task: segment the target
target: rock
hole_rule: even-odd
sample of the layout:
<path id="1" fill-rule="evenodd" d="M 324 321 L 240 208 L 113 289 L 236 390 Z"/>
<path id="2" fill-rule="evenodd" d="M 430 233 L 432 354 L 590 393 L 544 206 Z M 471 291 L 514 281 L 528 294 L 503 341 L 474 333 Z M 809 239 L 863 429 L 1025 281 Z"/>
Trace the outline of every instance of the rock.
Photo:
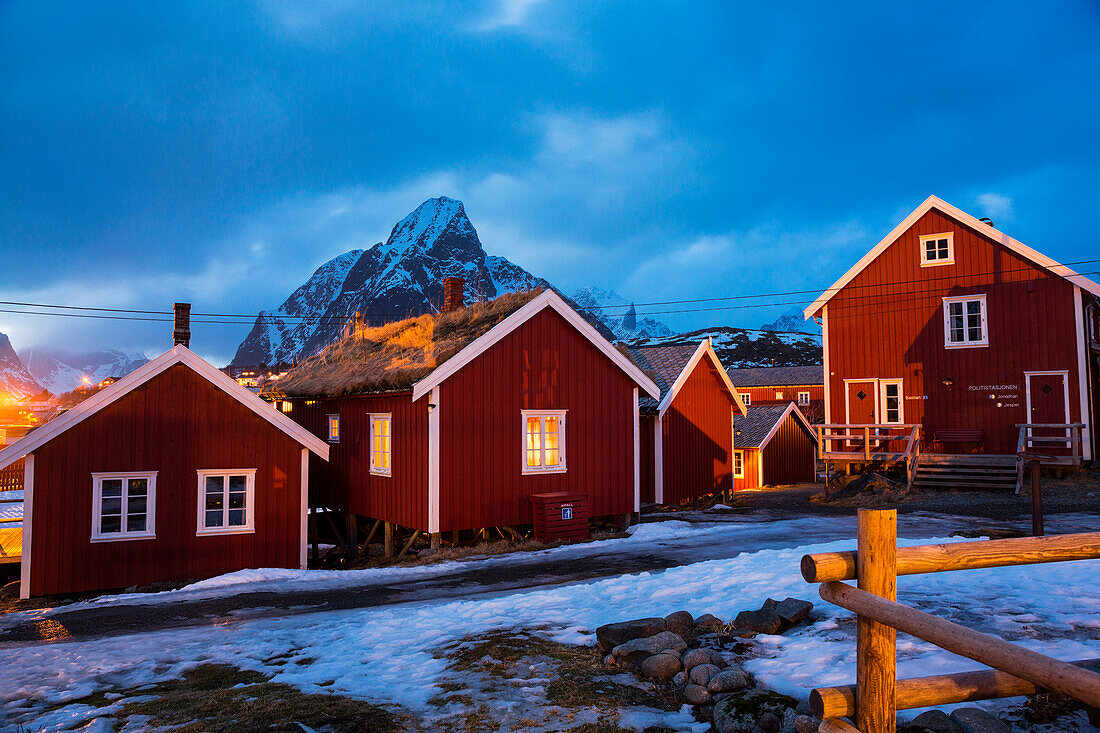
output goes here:
<path id="1" fill-rule="evenodd" d="M 685 653 L 683 659 L 684 669 L 689 671 L 694 667 L 701 664 L 712 664 L 719 667 L 723 667 L 727 666 L 725 661 L 718 652 L 705 648 L 693 649 Z"/>
<path id="2" fill-rule="evenodd" d="M 780 719 L 778 716 L 771 712 L 766 712 L 757 719 L 757 726 L 767 733 L 778 733 L 781 724 Z"/>
<path id="3" fill-rule="evenodd" d="M 767 712 L 779 717 L 789 708 L 793 708 L 798 704 L 796 699 L 774 692 L 753 688 L 746 688 L 732 693 L 715 705 L 713 712 L 713 727 L 719 733 L 746 733 L 756 727 L 756 721 Z"/>
<path id="4" fill-rule="evenodd" d="M 708 613 L 695 619 L 695 626 L 701 630 L 708 631 L 714 631 L 722 628 L 726 625 L 722 620 Z"/>
<path id="5" fill-rule="evenodd" d="M 687 679 L 686 674 L 682 671 L 675 673 L 673 679 L 673 683 L 678 686 L 682 686 L 686 683 Z"/>
<path id="6" fill-rule="evenodd" d="M 946 714 L 940 710 L 929 710 L 913 718 L 908 724 L 909 726 L 922 728 L 937 733 L 961 733 L 962 730 L 956 722 Z"/>
<path id="7" fill-rule="evenodd" d="M 640 671 L 643 676 L 651 679 L 664 681 L 671 678 L 681 670 L 682 666 L 679 654 L 661 653 L 645 658 L 641 663 Z"/>
<path id="8" fill-rule="evenodd" d="M 756 611 L 743 611 L 738 614 L 733 624 L 735 628 L 748 630 L 765 634 L 777 634 L 782 627 L 782 621 L 774 609 L 770 609 L 766 606 Z"/>
<path id="9" fill-rule="evenodd" d="M 795 709 L 795 712 L 800 715 L 812 716 L 812 709 L 808 700 L 800 700 L 798 704 Z"/>
<path id="10" fill-rule="evenodd" d="M 784 626 L 788 628 L 806 619 L 813 608 L 813 603 L 789 597 L 776 605 L 775 612 L 783 622 Z"/>
<path id="11" fill-rule="evenodd" d="M 709 683 L 712 677 L 718 674 L 720 670 L 717 666 L 708 663 L 694 666 L 688 673 L 688 677 L 694 683 L 706 687 Z"/>
<path id="12" fill-rule="evenodd" d="M 666 629 L 681 636 L 692 630 L 695 623 L 693 616 L 688 611 L 677 611 L 665 617 Z"/>
<path id="13" fill-rule="evenodd" d="M 612 655 L 618 661 L 624 661 L 630 665 L 638 665 L 646 658 L 667 650 L 672 650 L 680 652 L 686 649 L 686 644 L 681 637 L 667 631 L 662 631 L 654 635 L 641 638 L 637 638 L 614 647 L 611 651 Z"/>
<path id="14" fill-rule="evenodd" d="M 615 661 L 613 655 L 607 654 L 603 660 L 605 666 L 615 666 Z"/>
<path id="15" fill-rule="evenodd" d="M 632 640 L 652 636 L 666 629 L 665 622 L 663 618 L 644 618 L 629 621 L 613 623 L 598 627 L 596 631 L 597 640 L 601 651 L 606 652 L 617 646 Z"/>
<path id="16" fill-rule="evenodd" d="M 711 677 L 707 687 L 712 694 L 730 692 L 741 689 L 748 686 L 749 682 L 747 676 L 742 670 L 734 668 L 729 668 Z"/>
<path id="17" fill-rule="evenodd" d="M 964 733 L 1010 733 L 1009 727 L 989 713 L 979 708 L 967 707 L 969 708 L 959 708 L 952 712 L 950 717 Z"/>
<path id="18" fill-rule="evenodd" d="M 684 690 L 684 697 L 687 702 L 692 705 L 702 705 L 711 702 L 711 697 L 709 692 L 702 686 L 695 684 L 688 684 Z"/>
<path id="19" fill-rule="evenodd" d="M 818 731 L 821 721 L 813 716 L 800 714 L 794 718 L 794 726 L 796 733 L 815 733 Z"/>

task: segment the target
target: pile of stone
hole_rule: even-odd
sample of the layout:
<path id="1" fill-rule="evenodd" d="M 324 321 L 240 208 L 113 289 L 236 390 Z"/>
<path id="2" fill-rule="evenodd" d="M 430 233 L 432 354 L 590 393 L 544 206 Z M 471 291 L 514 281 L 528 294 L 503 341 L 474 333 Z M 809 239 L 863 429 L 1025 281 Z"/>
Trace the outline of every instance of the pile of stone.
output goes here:
<path id="1" fill-rule="evenodd" d="M 598 646 L 608 666 L 627 669 L 652 683 L 671 685 L 680 690 L 686 703 L 695 706 L 696 719 L 710 722 L 717 733 L 809 733 L 817 730 L 820 721 L 810 715 L 808 704 L 758 687 L 750 674 L 730 662 L 738 656 L 724 651 L 731 643 L 762 634 L 782 633 L 808 618 L 813 606 L 810 602 L 789 598 L 779 602 L 768 599 L 759 610 L 742 611 L 730 624 L 708 613 L 695 619 L 688 611 L 678 611 L 664 618 L 644 618 L 601 626 L 596 631 Z"/>

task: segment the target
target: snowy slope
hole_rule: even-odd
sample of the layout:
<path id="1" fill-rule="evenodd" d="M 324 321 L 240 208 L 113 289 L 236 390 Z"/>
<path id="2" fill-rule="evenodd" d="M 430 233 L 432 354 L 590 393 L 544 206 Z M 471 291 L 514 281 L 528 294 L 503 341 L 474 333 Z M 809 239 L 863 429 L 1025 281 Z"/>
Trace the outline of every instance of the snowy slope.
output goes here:
<path id="1" fill-rule="evenodd" d="M 593 285 L 576 291 L 571 298 L 581 308 L 600 319 L 615 335 L 619 340 L 626 341 L 641 338 L 660 338 L 673 336 L 673 332 L 664 324 L 654 319 L 647 317 L 638 318 L 634 304 L 629 302 L 613 290 L 605 290 Z"/>
<path id="2" fill-rule="evenodd" d="M 316 353 L 333 340 L 347 318 L 360 311 L 370 324 L 438 310 L 442 300 L 442 278 L 459 276 L 466 280 L 466 303 L 489 299 L 503 293 L 550 285 L 502 257 L 487 255 L 460 201 L 445 197 L 428 199 L 394 227 L 387 241 L 364 251 L 351 251 L 325 264 L 275 312 L 262 312 L 248 337 L 241 343 L 232 365 L 270 364 L 295 361 Z"/>
<path id="3" fill-rule="evenodd" d="M 773 322 L 763 324 L 760 328 L 763 330 L 778 331 L 792 331 L 820 333 L 820 326 L 812 319 L 806 320 L 801 310 L 797 309 L 792 309 L 783 314 Z"/>
<path id="4" fill-rule="evenodd" d="M 149 361 L 143 354 L 109 350 L 76 353 L 44 348 L 32 348 L 24 351 L 21 356 L 28 370 L 38 383 L 55 395 L 66 393 L 81 385 L 83 377 L 87 376 L 92 385 L 108 377 L 120 377 L 128 374 Z"/>
<path id="5" fill-rule="evenodd" d="M 781 366 L 805 366 L 821 364 L 823 359 L 821 337 L 769 332 L 760 330 L 744 329 L 723 326 L 698 330 L 663 338 L 651 338 L 635 339 L 629 343 L 633 346 L 643 346 L 673 344 L 696 344 L 709 337 L 716 352 L 726 368 Z"/>
<path id="6" fill-rule="evenodd" d="M 8 337 L 0 332 L 0 405 L 40 392 L 42 388 L 32 375 L 26 368 L 12 346 Z"/>

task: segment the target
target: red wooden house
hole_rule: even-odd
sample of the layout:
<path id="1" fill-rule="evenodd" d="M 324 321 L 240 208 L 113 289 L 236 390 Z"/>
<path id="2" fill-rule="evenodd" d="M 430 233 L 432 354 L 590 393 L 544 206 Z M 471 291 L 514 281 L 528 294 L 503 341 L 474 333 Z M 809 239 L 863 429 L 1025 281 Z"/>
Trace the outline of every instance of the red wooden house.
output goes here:
<path id="1" fill-rule="evenodd" d="M 786 404 L 749 405 L 745 414 L 733 417 L 735 446 L 733 471 L 734 488 L 738 490 L 801 483 L 816 482 L 816 434 L 810 423 L 795 404 L 791 402 Z"/>
<path id="2" fill-rule="evenodd" d="M 668 504 L 733 489 L 733 441 L 732 418 L 746 411 L 708 339 L 698 344 L 632 347 L 628 350 L 635 362 L 652 375 L 660 390 L 659 398 L 643 401 L 642 409 L 643 498 L 648 502 Z"/>
<path id="3" fill-rule="evenodd" d="M 330 447 L 186 348 L 180 345 L 110 385 L 0 452 L 0 469 L 24 459 L 24 502 L 20 597 L 118 588 L 169 580 L 200 579 L 240 569 L 258 567 L 305 568 L 309 452 L 325 460 Z"/>
<path id="4" fill-rule="evenodd" d="M 584 493 L 591 517 L 621 515 L 639 511 L 639 393 L 658 395 L 658 389 L 646 375 L 552 290 L 504 295 L 492 301 L 461 308 L 461 295 L 440 313 L 354 331 L 265 389 L 292 417 L 331 444 L 331 461 L 311 463 L 311 503 L 434 535 L 449 531 L 532 524 L 532 495 L 557 492 Z"/>
<path id="5" fill-rule="evenodd" d="M 746 406 L 759 405 L 785 405 L 795 401 L 803 415 L 813 422 L 822 422 L 824 417 L 824 388 L 823 367 L 819 365 L 728 369 L 728 373 L 737 390 L 739 396 Z"/>
<path id="6" fill-rule="evenodd" d="M 1100 285 L 934 196 L 925 201 L 805 310 L 805 316 L 819 319 L 823 327 L 826 424 L 919 424 L 926 452 L 1016 455 L 1019 424 L 1085 424 L 1078 448 L 1087 460 L 1092 457 L 1096 399 L 1097 346 L 1086 335 L 1086 314 L 1095 312 Z M 1068 440 L 1059 445 L 1045 444 L 1041 452 L 1069 451 Z M 1073 438 L 1069 428 L 1044 433 Z"/>

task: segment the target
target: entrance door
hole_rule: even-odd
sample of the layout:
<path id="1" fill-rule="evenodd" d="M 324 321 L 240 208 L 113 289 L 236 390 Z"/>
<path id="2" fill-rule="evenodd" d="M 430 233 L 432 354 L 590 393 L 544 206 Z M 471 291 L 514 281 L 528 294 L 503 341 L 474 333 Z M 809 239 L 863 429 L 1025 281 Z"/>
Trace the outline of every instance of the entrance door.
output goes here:
<path id="1" fill-rule="evenodd" d="M 877 380 L 866 380 L 864 381 L 852 381 L 846 382 L 847 390 L 847 423 L 863 425 L 877 424 Z M 862 439 L 849 441 L 848 450 L 861 452 L 864 448 Z"/>
<path id="2" fill-rule="evenodd" d="M 1027 389 L 1028 422 L 1032 424 L 1060 424 L 1069 422 L 1069 413 L 1067 379 L 1067 372 L 1033 372 L 1025 374 Z M 1031 447 L 1034 452 L 1062 454 L 1066 452 L 1058 443 L 1042 442 Z M 1031 431 L 1034 436 L 1056 436 L 1069 435 L 1066 430 L 1036 428 Z M 1069 447 L 1068 440 L 1065 447 Z"/>

